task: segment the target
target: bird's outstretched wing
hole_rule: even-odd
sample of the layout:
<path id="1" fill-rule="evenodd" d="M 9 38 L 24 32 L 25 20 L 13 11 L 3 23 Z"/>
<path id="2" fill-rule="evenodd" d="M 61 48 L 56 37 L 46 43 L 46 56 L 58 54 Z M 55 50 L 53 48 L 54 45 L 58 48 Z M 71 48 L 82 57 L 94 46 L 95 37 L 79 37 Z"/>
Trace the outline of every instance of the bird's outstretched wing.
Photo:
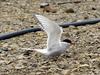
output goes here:
<path id="1" fill-rule="evenodd" d="M 35 19 L 36 17 L 37 19 L 41 25 L 41 28 L 46 32 L 48 37 L 47 42 L 47 48 L 50 48 L 54 45 L 59 43 L 60 42 L 61 34 L 63 31 L 61 27 L 56 23 L 53 21 L 52 21 L 45 17 L 41 15 L 35 15 Z"/>

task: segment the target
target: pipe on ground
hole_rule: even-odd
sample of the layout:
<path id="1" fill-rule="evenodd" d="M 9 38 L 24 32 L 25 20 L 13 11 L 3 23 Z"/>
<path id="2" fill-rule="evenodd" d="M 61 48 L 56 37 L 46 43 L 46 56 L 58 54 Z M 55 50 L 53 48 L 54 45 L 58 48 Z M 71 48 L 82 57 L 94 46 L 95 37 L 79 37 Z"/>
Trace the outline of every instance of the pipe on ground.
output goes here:
<path id="1" fill-rule="evenodd" d="M 28 28 L 30 29 L 25 29 L 13 32 L 3 33 L 5 34 L 0 34 L 0 40 L 4 40 L 7 39 L 18 36 L 28 33 L 33 32 L 41 31 L 43 29 L 39 28 Z M 58 24 L 62 27 L 65 28 L 71 26 L 84 26 L 88 24 L 88 25 L 92 25 L 96 23 L 100 22 L 100 18 L 96 18 L 98 19 L 92 19 L 84 20 L 77 22 L 69 22 L 61 24 Z"/>

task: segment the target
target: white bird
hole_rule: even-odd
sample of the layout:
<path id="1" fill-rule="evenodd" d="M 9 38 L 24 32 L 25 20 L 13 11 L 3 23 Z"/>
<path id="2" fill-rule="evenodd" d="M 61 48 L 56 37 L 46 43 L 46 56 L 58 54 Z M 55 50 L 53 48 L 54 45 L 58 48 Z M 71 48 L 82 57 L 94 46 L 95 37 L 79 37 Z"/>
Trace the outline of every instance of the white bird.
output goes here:
<path id="1" fill-rule="evenodd" d="M 39 21 L 40 25 L 41 28 L 46 32 L 48 37 L 47 40 L 47 48 L 43 49 L 34 49 L 26 48 L 29 50 L 33 50 L 38 52 L 47 56 L 53 56 L 60 55 L 60 54 L 65 52 L 67 48 L 69 48 L 70 43 L 71 45 L 71 41 L 69 40 L 64 40 L 64 42 L 61 42 L 61 35 L 63 31 L 62 29 L 56 22 L 52 21 L 45 17 L 44 16 L 35 14 L 36 15 L 34 15 L 37 20 Z"/>

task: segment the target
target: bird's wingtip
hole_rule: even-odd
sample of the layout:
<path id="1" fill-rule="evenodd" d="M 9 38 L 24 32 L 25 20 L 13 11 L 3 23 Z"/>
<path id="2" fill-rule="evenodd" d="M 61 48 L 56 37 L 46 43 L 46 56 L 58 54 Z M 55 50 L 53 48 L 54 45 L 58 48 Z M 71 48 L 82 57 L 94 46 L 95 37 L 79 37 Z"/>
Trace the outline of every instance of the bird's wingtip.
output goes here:
<path id="1" fill-rule="evenodd" d="M 33 17 L 36 17 L 38 15 L 35 13 L 33 13 Z"/>
<path id="2" fill-rule="evenodd" d="M 33 13 L 33 17 L 38 23 L 39 19 L 38 21 L 39 17 L 39 14 Z"/>

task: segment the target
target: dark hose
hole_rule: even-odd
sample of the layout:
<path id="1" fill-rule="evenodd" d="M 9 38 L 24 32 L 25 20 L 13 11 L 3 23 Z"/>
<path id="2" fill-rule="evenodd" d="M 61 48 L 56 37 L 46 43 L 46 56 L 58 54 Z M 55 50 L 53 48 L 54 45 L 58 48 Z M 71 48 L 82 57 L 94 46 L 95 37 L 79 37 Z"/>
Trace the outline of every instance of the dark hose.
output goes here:
<path id="1" fill-rule="evenodd" d="M 4 40 L 7 39 L 21 35 L 32 32 L 41 31 L 41 28 L 28 28 L 30 29 L 25 29 L 13 32 L 2 34 L 0 36 L 0 40 Z"/>
<path id="2" fill-rule="evenodd" d="M 62 26 L 64 28 L 71 26 L 83 26 L 88 25 L 86 24 L 92 25 L 96 23 L 100 22 L 100 18 L 96 18 L 98 19 L 92 19 L 84 20 L 77 22 L 71 22 L 67 23 L 69 22 L 61 24 L 59 25 Z"/>
<path id="3" fill-rule="evenodd" d="M 41 28 L 28 28 L 30 29 L 26 29 L 13 32 L 9 33 L 0 34 L 0 40 L 3 40 L 11 38 L 17 36 L 21 35 L 32 32 L 41 31 Z M 64 27 L 75 26 L 83 26 L 88 25 L 86 24 L 92 25 L 96 23 L 100 22 L 100 18 L 96 18 L 98 19 L 93 19 L 85 20 L 78 22 L 68 22 L 70 23 L 66 22 L 68 23 L 59 24 L 61 27 L 66 28 Z"/>

